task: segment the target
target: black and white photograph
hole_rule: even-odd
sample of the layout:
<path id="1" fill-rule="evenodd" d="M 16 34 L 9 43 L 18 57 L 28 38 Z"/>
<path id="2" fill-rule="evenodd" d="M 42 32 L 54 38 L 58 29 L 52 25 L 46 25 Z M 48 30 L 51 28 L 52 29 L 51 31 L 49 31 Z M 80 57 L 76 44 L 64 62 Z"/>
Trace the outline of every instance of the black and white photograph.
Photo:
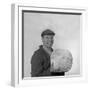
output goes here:
<path id="1" fill-rule="evenodd" d="M 90 24 L 89 26 L 90 20 L 90 0 L 1 0 L 0 7 L 1 14 L 0 15 L 0 48 L 0 81 L 0 90 L 11 90 L 15 89 L 24 90 L 60 90 L 58 89 L 67 90 L 90 90 L 90 57 Z"/>
<path id="2" fill-rule="evenodd" d="M 84 43 L 82 37 L 84 33 L 83 32 L 85 29 L 85 20 L 86 16 L 85 9 L 71 8 L 65 8 L 59 7 L 61 8 L 53 7 L 43 7 L 24 5 L 20 4 L 20 5 L 17 4 L 13 5 L 12 3 L 12 35 L 12 50 L 11 75 L 11 80 L 12 86 L 19 85 L 31 85 L 31 84 L 35 85 L 40 84 L 44 85 L 44 81 L 45 80 L 49 80 L 47 84 L 52 83 L 50 79 L 54 80 L 55 79 L 59 80 L 62 83 L 69 82 L 73 82 L 77 81 L 77 82 L 83 79 L 85 75 L 85 72 L 84 65 L 86 65 L 85 59 L 82 57 L 84 56 L 82 48 L 82 43 Z M 43 82 L 39 83 L 36 83 L 41 80 L 43 80 Z"/>
<path id="3" fill-rule="evenodd" d="M 23 66 L 23 78 L 26 77 L 46 77 L 63 76 L 79 76 L 81 71 L 80 72 L 81 68 L 80 48 L 81 38 L 80 40 L 81 26 L 81 13 L 65 12 L 44 11 L 27 10 L 22 10 L 22 22 L 23 42 L 22 40 L 23 48 Z"/>

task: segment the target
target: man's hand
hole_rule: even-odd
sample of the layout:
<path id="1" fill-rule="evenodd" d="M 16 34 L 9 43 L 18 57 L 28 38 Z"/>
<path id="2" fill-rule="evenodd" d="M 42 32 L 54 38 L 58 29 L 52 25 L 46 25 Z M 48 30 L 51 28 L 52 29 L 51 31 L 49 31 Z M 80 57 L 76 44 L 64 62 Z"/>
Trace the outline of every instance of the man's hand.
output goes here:
<path id="1" fill-rule="evenodd" d="M 50 72 L 60 72 L 60 68 L 55 69 L 54 67 L 54 63 L 51 63 Z"/>

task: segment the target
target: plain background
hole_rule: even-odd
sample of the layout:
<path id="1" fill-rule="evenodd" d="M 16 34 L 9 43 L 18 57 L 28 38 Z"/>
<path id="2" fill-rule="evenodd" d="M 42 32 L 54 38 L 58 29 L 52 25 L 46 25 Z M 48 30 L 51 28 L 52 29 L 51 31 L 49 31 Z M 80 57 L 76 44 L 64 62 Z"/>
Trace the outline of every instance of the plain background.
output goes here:
<path id="1" fill-rule="evenodd" d="M 0 43 L 1 41 L 0 46 L 0 88 L 1 90 L 6 89 L 4 90 L 8 89 L 10 90 L 14 89 L 14 88 L 10 86 L 11 72 L 11 3 L 19 2 L 23 3 L 27 3 L 33 6 L 43 6 L 41 7 L 45 6 L 50 7 L 48 6 L 53 7 L 60 7 L 64 6 L 67 7 L 65 6 L 72 7 L 87 7 L 88 9 L 88 18 L 87 20 L 89 24 L 90 22 L 90 4 L 89 0 L 1 0 L 0 5 L 0 12 L 1 10 L 0 15 Z M 90 39 L 89 41 L 90 35 L 89 36 L 90 32 L 90 28 L 88 24 L 88 28 L 85 32 L 84 37 L 83 39 L 85 43 L 83 43 L 83 46 L 85 54 L 85 58 L 88 64 L 87 63 L 88 67 L 88 82 L 82 83 L 83 82 L 79 83 L 62 84 L 60 85 L 57 80 L 57 84 L 53 85 L 52 84 L 48 85 L 38 86 L 35 87 L 35 86 L 24 88 L 18 88 L 22 90 L 24 90 L 22 89 L 35 90 L 43 90 L 41 89 L 48 90 L 46 89 L 51 90 L 51 89 L 54 90 L 57 88 L 57 89 L 68 90 L 80 90 L 78 89 L 86 90 L 90 90 L 90 69 L 89 71 L 90 65 L 89 66 L 90 60 Z M 17 87 L 16 89 L 18 89 Z"/>
<path id="2" fill-rule="evenodd" d="M 69 50 L 71 53 L 73 57 L 73 63 L 72 67 L 70 71 L 65 73 L 65 75 L 80 75 L 80 43 L 81 25 L 80 27 L 81 23 L 81 16 L 79 15 L 63 14 L 53 14 L 47 13 L 49 14 L 43 13 L 37 13 L 25 12 L 24 15 L 24 76 L 26 77 L 30 77 L 31 67 L 31 58 L 34 52 L 38 49 L 41 44 L 42 46 L 41 34 L 43 31 L 44 30 L 48 28 L 54 31 L 55 33 L 54 39 L 54 43 L 52 48 L 55 50 L 56 49 L 62 49 Z"/>

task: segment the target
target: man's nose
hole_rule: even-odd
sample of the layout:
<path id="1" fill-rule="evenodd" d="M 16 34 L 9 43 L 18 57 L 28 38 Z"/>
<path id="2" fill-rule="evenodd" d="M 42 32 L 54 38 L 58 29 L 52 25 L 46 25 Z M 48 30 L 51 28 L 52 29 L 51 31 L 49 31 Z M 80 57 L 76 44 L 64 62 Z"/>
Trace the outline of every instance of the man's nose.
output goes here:
<path id="1" fill-rule="evenodd" d="M 51 39 L 48 41 L 53 42 L 53 40 Z"/>

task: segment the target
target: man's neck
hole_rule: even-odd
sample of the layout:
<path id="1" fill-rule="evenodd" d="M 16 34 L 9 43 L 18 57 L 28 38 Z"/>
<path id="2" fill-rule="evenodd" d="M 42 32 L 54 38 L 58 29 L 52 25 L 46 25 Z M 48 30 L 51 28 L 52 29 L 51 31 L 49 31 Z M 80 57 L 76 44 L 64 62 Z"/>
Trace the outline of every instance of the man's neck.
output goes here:
<path id="1" fill-rule="evenodd" d="M 47 47 L 43 45 L 43 48 L 50 56 L 52 52 L 51 48 Z"/>

